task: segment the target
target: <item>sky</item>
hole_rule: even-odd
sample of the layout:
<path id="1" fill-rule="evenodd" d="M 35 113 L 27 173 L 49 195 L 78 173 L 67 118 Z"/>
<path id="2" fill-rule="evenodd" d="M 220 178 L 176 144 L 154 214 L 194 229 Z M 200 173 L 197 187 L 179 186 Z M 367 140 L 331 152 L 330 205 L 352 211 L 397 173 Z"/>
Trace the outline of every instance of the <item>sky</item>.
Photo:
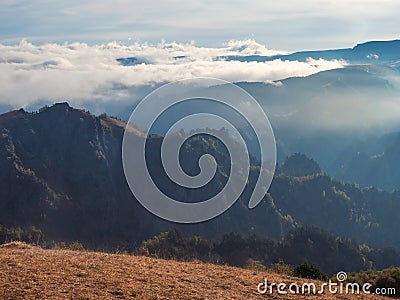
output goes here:
<path id="1" fill-rule="evenodd" d="M 36 43 L 57 42 L 84 42 L 92 44 L 119 41 L 126 43 L 133 41 L 157 43 L 161 41 L 187 43 L 192 41 L 201 46 L 223 46 L 230 40 L 245 40 L 251 38 L 271 49 L 282 49 L 287 51 L 349 47 L 368 40 L 382 40 L 398 38 L 400 2 L 395 0 L 354 0 L 350 1 L 340 0 L 301 0 L 280 1 L 260 0 L 249 1 L 237 0 L 200 0 L 186 1 L 176 0 L 166 1 L 158 0 L 148 1 L 126 0 L 81 0 L 59 1 L 41 0 L 29 1 L 2 0 L 0 4 L 0 44 L 18 43 L 23 39 Z"/>
<path id="2" fill-rule="evenodd" d="M 104 112 L 104 103 L 110 106 L 118 102 L 137 102 L 154 87 L 166 82 L 193 77 L 213 77 L 235 82 L 243 81 L 262 82 L 280 86 L 281 80 L 290 77 L 307 76 L 323 71 L 346 67 L 347 62 L 340 60 L 328 60 L 288 61 L 279 59 L 265 62 L 246 62 L 223 60 L 220 56 L 261 55 L 267 56 L 309 49 L 329 49 L 347 47 L 370 40 L 385 40 L 399 38 L 400 19 L 397 14 L 400 10 L 400 1 L 389 0 L 282 1 L 255 0 L 251 1 L 233 0 L 153 1 L 118 0 L 109 1 L 101 0 L 92 1 L 86 0 L 55 1 L 45 0 L 27 1 L 1 0 L 0 8 L 0 112 L 22 107 L 32 109 L 48 104 L 67 101 L 73 106 L 83 108 L 87 105 L 99 107 L 95 113 Z M 142 63 L 126 66 L 119 63 L 118 58 L 136 57 Z"/>

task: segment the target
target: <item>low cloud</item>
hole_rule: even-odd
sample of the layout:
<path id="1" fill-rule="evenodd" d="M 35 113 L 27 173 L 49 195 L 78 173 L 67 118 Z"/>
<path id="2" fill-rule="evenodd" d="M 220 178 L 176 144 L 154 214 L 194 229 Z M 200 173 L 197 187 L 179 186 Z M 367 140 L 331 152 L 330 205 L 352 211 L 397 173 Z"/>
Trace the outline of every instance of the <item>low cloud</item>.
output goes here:
<path id="1" fill-rule="evenodd" d="M 184 44 L 162 42 L 156 45 L 137 42 L 131 45 L 113 43 L 92 46 L 82 43 L 47 44 L 37 45 L 24 41 L 17 45 L 0 45 L 0 79 L 2 87 L 0 91 L 0 103 L 14 107 L 25 107 L 45 102 L 68 101 L 75 105 L 90 101 L 101 101 L 136 100 L 130 91 L 131 87 L 153 85 L 185 78 L 203 76 L 219 78 L 234 82 L 243 81 L 271 82 L 294 76 L 307 76 L 325 70 L 340 68 L 346 63 L 340 61 L 310 60 L 306 62 L 276 60 L 268 62 L 245 62 L 216 60 L 217 57 L 229 55 L 261 55 L 270 56 L 287 52 L 268 49 L 252 40 L 230 41 L 226 46 L 218 48 L 197 47 L 194 43 Z M 134 57 L 145 63 L 128 66 L 121 65 L 116 59 Z"/>

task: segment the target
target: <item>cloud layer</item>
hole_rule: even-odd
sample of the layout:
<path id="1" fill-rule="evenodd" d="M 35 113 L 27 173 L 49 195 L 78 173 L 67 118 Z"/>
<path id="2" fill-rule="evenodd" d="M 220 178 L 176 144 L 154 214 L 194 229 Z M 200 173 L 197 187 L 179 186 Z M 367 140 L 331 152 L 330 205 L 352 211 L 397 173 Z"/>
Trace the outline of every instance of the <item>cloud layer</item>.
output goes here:
<path id="1" fill-rule="evenodd" d="M 306 76 L 320 71 L 342 67 L 345 62 L 338 61 L 312 60 L 305 62 L 275 60 L 270 62 L 245 62 L 216 60 L 217 57 L 227 55 L 274 55 L 286 52 L 268 49 L 252 40 L 231 41 L 225 47 L 215 48 L 198 47 L 193 43 L 185 44 L 161 42 L 155 45 L 137 42 L 131 45 L 112 43 L 92 46 L 82 43 L 46 44 L 36 45 L 23 41 L 17 45 L 0 45 L 0 104 L 16 107 L 26 107 L 39 102 L 43 103 L 67 100 L 76 105 L 89 101 L 102 101 L 135 100 L 130 88 L 146 85 L 155 85 L 165 82 L 200 76 L 213 77 L 235 82 L 240 81 L 253 81 L 270 82 L 293 76 Z M 133 57 L 144 62 L 130 66 L 123 66 L 115 59 Z"/>

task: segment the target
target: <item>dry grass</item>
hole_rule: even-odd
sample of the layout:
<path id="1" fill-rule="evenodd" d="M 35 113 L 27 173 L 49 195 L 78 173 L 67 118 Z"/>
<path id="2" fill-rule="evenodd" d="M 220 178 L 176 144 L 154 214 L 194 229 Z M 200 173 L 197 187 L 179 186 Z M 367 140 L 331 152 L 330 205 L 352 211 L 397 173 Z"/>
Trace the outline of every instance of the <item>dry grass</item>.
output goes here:
<path id="1" fill-rule="evenodd" d="M 5 244 L 1 244 L 0 247 L 1 248 L 22 249 L 32 249 L 34 246 L 28 244 L 23 242 L 17 241 L 13 241 L 15 242 L 10 242 Z"/>
<path id="2" fill-rule="evenodd" d="M 289 283 L 293 281 L 303 283 L 304 279 L 292 278 L 287 276 L 223 266 L 219 266 L 197 262 L 188 263 L 119 254 L 111 254 L 91 252 L 77 252 L 66 250 L 46 250 L 21 243 L 10 243 L 0 247 L 0 299 L 57 299 L 300 299 L 304 298 L 337 299 L 330 295 L 323 295 L 315 296 L 307 295 L 302 297 L 290 295 L 280 296 L 276 294 L 268 297 L 257 293 L 257 284 L 267 277 L 269 281 Z M 362 296 L 343 296 L 338 299 L 381 299 L 373 296 L 368 297 Z"/>

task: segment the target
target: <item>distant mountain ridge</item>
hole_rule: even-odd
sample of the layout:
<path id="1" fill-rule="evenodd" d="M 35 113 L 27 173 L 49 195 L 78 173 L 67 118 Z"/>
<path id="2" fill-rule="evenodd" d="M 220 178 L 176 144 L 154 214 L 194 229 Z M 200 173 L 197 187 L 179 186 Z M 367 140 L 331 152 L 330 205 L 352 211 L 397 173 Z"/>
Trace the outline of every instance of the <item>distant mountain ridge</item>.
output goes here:
<path id="1" fill-rule="evenodd" d="M 277 59 L 293 61 L 305 61 L 310 58 L 316 60 L 320 59 L 331 60 L 345 60 L 353 64 L 360 64 L 395 61 L 400 59 L 400 40 L 392 40 L 390 41 L 369 41 L 364 43 L 358 44 L 354 48 L 349 48 L 329 50 L 301 51 L 290 54 L 283 55 L 267 56 L 258 55 L 242 56 L 237 55 L 231 56 L 222 56 L 217 59 L 251 62 L 249 61 L 255 61 L 259 62 L 270 61 Z"/>

